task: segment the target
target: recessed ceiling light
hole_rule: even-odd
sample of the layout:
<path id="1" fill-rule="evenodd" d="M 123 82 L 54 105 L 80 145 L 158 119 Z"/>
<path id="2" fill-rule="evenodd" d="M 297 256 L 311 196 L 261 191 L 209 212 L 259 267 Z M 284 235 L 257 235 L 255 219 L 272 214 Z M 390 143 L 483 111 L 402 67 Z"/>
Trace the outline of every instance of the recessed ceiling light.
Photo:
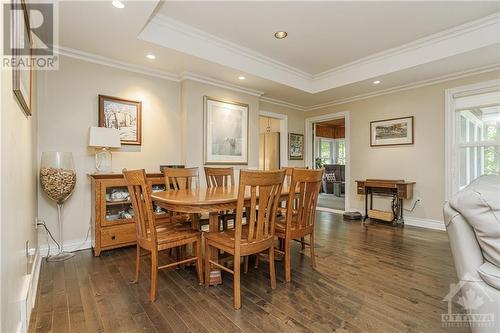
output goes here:
<path id="1" fill-rule="evenodd" d="M 117 0 L 113 0 L 112 3 L 112 4 L 115 8 L 122 9 L 124 8 L 124 4 L 121 1 Z"/>
<path id="2" fill-rule="evenodd" d="M 288 33 L 285 31 L 278 31 L 274 34 L 275 38 L 279 39 L 283 39 L 287 37 Z"/>
<path id="3" fill-rule="evenodd" d="M 153 60 L 157 57 L 155 55 L 151 54 L 147 54 L 146 58 L 147 57 L 149 59 Z"/>
<path id="4" fill-rule="evenodd" d="M 381 83 L 381 81 L 380 80 L 377 80 L 373 81 L 373 85 L 374 83 L 376 85 Z"/>
<path id="5" fill-rule="evenodd" d="M 240 80 L 244 80 L 247 78 L 244 76 L 239 76 L 238 79 Z"/>

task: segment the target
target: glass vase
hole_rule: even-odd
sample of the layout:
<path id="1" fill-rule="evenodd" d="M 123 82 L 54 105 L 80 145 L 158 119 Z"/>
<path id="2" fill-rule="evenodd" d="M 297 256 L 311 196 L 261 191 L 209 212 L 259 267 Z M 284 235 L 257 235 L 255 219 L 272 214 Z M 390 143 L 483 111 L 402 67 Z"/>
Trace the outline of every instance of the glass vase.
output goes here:
<path id="1" fill-rule="evenodd" d="M 40 174 L 39 176 L 42 189 L 47 196 L 56 203 L 58 214 L 59 234 L 58 253 L 53 255 L 48 256 L 47 261 L 61 261 L 71 258 L 74 254 L 63 251 L 63 232 L 62 211 L 64 202 L 70 197 L 74 190 L 76 183 L 76 175 L 72 153 L 66 152 L 43 152 L 41 157 Z"/>

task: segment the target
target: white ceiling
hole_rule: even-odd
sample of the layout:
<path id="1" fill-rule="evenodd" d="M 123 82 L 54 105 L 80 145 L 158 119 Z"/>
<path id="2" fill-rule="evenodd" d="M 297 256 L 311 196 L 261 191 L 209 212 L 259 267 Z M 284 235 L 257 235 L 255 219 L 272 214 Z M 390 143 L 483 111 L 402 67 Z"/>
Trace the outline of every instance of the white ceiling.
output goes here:
<path id="1" fill-rule="evenodd" d="M 216 38 L 225 38 L 228 43 L 237 43 L 253 52 L 284 66 L 291 73 L 308 84 L 313 74 L 375 53 L 492 13 L 500 11 L 500 2 L 396 3 L 377 3 L 380 7 L 370 3 L 270 3 L 186 3 L 168 2 L 158 5 L 158 1 L 125 2 L 125 9 L 113 8 L 110 1 L 91 2 L 72 1 L 59 3 L 59 42 L 65 54 L 102 63 L 110 63 L 179 80 L 183 73 L 193 73 L 206 79 L 220 80 L 234 85 L 263 92 L 265 97 L 282 100 L 303 106 L 309 106 L 422 81 L 500 63 L 500 35 L 492 45 L 491 40 L 482 44 L 464 43 L 468 48 L 453 48 L 453 52 L 423 61 L 426 55 L 414 58 L 420 60 L 397 67 L 379 66 L 383 71 L 367 73 L 363 76 L 332 73 L 327 79 L 331 80 L 343 75 L 350 79 L 328 83 L 314 94 L 279 75 L 264 75 L 250 63 L 242 62 L 236 66 L 206 57 L 194 46 L 177 37 L 169 48 L 157 41 L 151 42 L 140 36 L 149 30 L 155 32 L 158 17 L 164 18 L 166 14 L 183 25 L 197 29 L 201 28 Z M 287 29 L 291 37 L 279 42 L 271 36 L 278 29 Z M 306 36 L 313 33 L 312 26 L 325 30 L 322 35 Z M 145 58 L 146 53 L 154 53 L 157 59 L 152 61 Z M 273 22 L 290 23 L 289 27 L 276 27 Z M 374 75 L 383 82 L 375 87 L 372 83 Z M 289 21 L 288 17 L 301 17 L 301 22 Z M 243 73 L 247 77 L 244 82 L 236 78 Z M 379 8 L 386 8 L 385 15 Z"/>
<path id="2" fill-rule="evenodd" d="M 317 74 L 379 52 L 405 44 L 418 39 L 494 13 L 500 10 L 498 2 L 344 2 L 226 2 L 200 2 L 166 1 L 159 13 L 223 39 L 237 44 L 310 74 Z M 288 37 L 282 40 L 276 40 L 272 34 L 283 29 L 288 32 Z"/>

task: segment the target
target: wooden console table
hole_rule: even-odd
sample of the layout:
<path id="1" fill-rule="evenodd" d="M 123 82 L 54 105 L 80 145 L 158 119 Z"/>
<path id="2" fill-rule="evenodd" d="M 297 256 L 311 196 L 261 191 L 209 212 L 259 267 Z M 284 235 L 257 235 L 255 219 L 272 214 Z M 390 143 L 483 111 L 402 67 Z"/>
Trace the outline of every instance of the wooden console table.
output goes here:
<path id="1" fill-rule="evenodd" d="M 357 193 L 361 195 L 365 195 L 365 214 L 363 220 L 364 222 L 369 215 L 368 202 L 370 206 L 370 211 L 373 211 L 373 195 L 380 196 L 387 196 L 392 197 L 392 202 L 391 206 L 393 217 L 392 221 L 393 225 L 399 225 L 404 226 L 403 210 L 403 199 L 411 199 L 413 195 L 413 186 L 416 182 L 409 182 L 402 180 L 371 179 L 366 180 L 357 180 Z"/>

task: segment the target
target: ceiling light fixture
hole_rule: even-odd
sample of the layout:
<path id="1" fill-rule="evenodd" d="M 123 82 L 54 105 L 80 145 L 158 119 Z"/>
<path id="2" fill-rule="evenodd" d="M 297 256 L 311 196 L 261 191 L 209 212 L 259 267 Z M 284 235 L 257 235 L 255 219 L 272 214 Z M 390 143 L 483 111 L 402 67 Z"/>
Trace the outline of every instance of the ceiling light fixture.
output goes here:
<path id="1" fill-rule="evenodd" d="M 146 58 L 147 57 L 149 59 L 153 60 L 157 57 L 155 55 L 151 54 L 147 54 Z"/>
<path id="2" fill-rule="evenodd" d="M 374 83 L 376 85 L 381 83 L 381 81 L 380 80 L 377 80 L 373 81 L 373 85 Z"/>
<path id="3" fill-rule="evenodd" d="M 238 79 L 240 80 L 244 80 L 247 78 L 244 76 L 239 76 Z"/>
<path id="4" fill-rule="evenodd" d="M 285 31 L 278 31 L 274 34 L 275 38 L 279 39 L 283 39 L 287 37 L 288 33 Z"/>
<path id="5" fill-rule="evenodd" d="M 112 4 L 115 8 L 122 9 L 125 7 L 123 3 L 121 1 L 117 0 L 113 0 L 112 3 Z"/>

